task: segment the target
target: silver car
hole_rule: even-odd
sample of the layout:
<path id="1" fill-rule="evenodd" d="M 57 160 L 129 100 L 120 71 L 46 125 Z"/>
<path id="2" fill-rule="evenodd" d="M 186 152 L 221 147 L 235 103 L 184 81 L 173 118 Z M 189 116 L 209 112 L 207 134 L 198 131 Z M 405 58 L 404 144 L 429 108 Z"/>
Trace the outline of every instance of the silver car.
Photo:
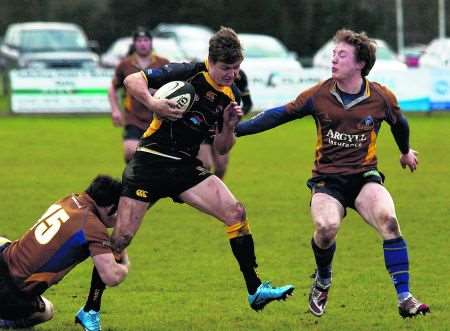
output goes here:
<path id="1" fill-rule="evenodd" d="M 133 41 L 131 37 L 123 37 L 118 39 L 110 46 L 106 52 L 102 54 L 100 60 L 100 64 L 104 67 L 109 67 L 113 68 L 117 66 L 122 59 L 126 57 L 130 49 L 130 47 Z M 189 60 L 187 58 L 178 46 L 175 40 L 171 38 L 163 38 L 153 37 L 153 49 L 156 54 L 162 56 L 166 58 L 171 62 L 185 62 Z"/>
<path id="2" fill-rule="evenodd" d="M 175 39 L 178 45 L 185 55 L 186 58 L 192 61 L 202 61 L 208 57 L 209 38 L 215 33 L 209 28 L 203 25 L 185 24 L 178 24 L 160 23 L 154 28 L 152 32 L 155 37 L 166 38 L 171 38 Z"/>
<path id="3" fill-rule="evenodd" d="M 31 22 L 29 23 L 20 23 L 12 24 L 7 28 L 2 45 L 0 48 L 0 58 L 4 69 L 18 68 L 76 68 L 97 66 L 98 61 L 98 57 L 95 53 L 91 51 L 89 42 L 81 28 L 75 24 L 51 22 Z"/>

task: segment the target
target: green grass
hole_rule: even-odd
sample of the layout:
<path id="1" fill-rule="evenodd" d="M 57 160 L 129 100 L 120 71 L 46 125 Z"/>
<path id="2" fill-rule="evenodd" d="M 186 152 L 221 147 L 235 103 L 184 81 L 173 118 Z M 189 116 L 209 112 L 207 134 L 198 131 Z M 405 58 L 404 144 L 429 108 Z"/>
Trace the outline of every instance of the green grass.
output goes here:
<path id="1" fill-rule="evenodd" d="M 420 169 L 413 175 L 398 165 L 398 153 L 388 127 L 384 126 L 379 141 L 380 168 L 387 177 L 386 185 L 394 198 L 403 233 L 409 244 L 412 289 L 417 296 L 431 305 L 432 315 L 405 321 L 398 316 L 394 290 L 384 266 L 380 238 L 351 210 L 339 233 L 334 269 L 334 283 L 326 316 L 318 319 L 307 313 L 307 296 L 314 264 L 309 242 L 313 230 L 309 214 L 309 192 L 305 186 L 312 164 L 316 130 L 311 119 L 296 121 L 266 133 L 240 139 L 233 152 L 226 182 L 235 195 L 245 204 L 255 240 L 260 276 L 277 284 L 294 283 L 297 288 L 294 297 L 285 302 L 271 304 L 261 313 L 255 313 L 248 307 L 242 278 L 230 251 L 223 227 L 219 222 L 186 206 L 163 200 L 149 211 L 129 250 L 132 264 L 129 276 L 124 283 L 105 292 L 102 308 L 103 330 L 110 330 L 399 330 L 450 330 L 448 300 L 450 284 L 449 244 L 450 186 L 449 176 L 450 148 L 450 114 L 436 114 L 432 116 L 414 115 L 409 117 L 412 134 L 411 143 L 420 153 Z M 1 116 L 0 121 L 1 152 L 0 157 L 0 207 L 1 213 L 0 232 L 14 238 L 30 227 L 53 200 L 72 192 L 82 190 L 97 173 L 108 173 L 119 177 L 123 168 L 120 131 L 113 128 L 108 117 L 47 117 Z M 55 320 L 35 328 L 39 330 L 80 330 L 73 325 L 73 315 L 84 302 L 90 282 L 91 262 L 87 261 L 76 268 L 59 284 L 46 291 L 46 295 L 56 306 Z"/>

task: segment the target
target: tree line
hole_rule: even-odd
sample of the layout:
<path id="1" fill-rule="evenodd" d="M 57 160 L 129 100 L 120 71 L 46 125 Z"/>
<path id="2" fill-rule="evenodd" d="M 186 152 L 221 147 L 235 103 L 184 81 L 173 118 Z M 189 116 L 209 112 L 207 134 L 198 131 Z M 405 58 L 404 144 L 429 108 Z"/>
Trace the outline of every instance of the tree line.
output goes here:
<path id="1" fill-rule="evenodd" d="M 9 23 L 31 21 L 60 21 L 76 23 L 83 27 L 90 39 L 99 41 L 100 51 L 104 51 L 117 37 L 128 36 L 138 24 L 152 28 L 161 22 L 202 24 L 217 29 L 223 25 L 232 27 L 238 32 L 264 33 L 278 37 L 292 50 L 297 52 L 300 57 L 311 56 L 323 44 L 332 37 L 337 29 L 344 27 L 367 32 L 371 37 L 385 39 L 395 50 L 397 46 L 395 0 L 216 0 L 168 0 L 164 2 L 153 0 L 18 0 L 0 0 L 0 35 L 3 35 Z M 405 41 L 405 45 L 429 42 L 438 35 L 438 0 L 403 0 Z"/>

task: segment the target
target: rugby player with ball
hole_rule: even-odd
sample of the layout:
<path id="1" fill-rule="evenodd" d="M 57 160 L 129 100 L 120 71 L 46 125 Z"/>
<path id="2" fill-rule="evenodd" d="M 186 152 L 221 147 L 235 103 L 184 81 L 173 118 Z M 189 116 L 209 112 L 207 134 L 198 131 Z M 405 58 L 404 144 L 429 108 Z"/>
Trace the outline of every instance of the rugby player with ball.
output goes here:
<path id="1" fill-rule="evenodd" d="M 128 92 L 154 113 L 154 117 L 140 141 L 136 152 L 124 171 L 122 180 L 123 188 L 119 203 L 117 221 L 111 240 L 113 248 L 118 254 L 127 247 L 136 233 L 146 212 L 161 198 L 171 198 L 176 202 L 186 203 L 202 212 L 213 216 L 224 224 L 231 248 L 240 268 L 247 288 L 249 305 L 256 311 L 263 309 L 265 305 L 274 300 L 286 299 L 294 291 L 294 286 L 273 287 L 270 282 L 262 282 L 256 272 L 257 264 L 253 241 L 244 206 L 219 178 L 204 168 L 200 160 L 196 158 L 201 143 L 208 137 L 213 139 L 214 148 L 221 154 L 227 153 L 233 147 L 235 140 L 234 130 L 243 113 L 239 104 L 239 91 L 234 84 L 235 79 L 238 74 L 243 57 L 241 44 L 236 34 L 232 29 L 223 27 L 209 40 L 209 53 L 206 65 L 207 70 L 199 71 L 197 66 L 206 64 L 169 64 L 157 69 L 150 69 L 127 76 L 124 82 Z M 83 312 L 76 316 L 85 328 L 89 320 Z M 149 88 L 160 88 L 164 88 L 156 93 L 156 97 L 150 94 Z M 95 283 L 91 286 L 101 288 L 101 282 Z M 195 95 L 191 90 L 191 85 L 195 90 Z"/>

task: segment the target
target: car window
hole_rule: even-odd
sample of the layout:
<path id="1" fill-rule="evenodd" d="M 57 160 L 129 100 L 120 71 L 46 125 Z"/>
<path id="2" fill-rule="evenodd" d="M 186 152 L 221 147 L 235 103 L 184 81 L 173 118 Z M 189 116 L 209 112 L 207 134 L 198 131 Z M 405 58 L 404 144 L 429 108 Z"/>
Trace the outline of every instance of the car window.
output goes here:
<path id="1" fill-rule="evenodd" d="M 20 34 L 20 45 L 23 50 L 32 51 L 52 51 L 75 50 L 85 50 L 87 47 L 87 41 L 83 34 L 76 30 L 61 30 L 49 29 L 47 30 L 38 29 L 34 30 L 23 30 Z"/>
<path id="2" fill-rule="evenodd" d="M 9 29 L 6 34 L 5 39 L 5 43 L 13 47 L 18 47 L 20 44 L 19 35 L 17 30 L 15 29 Z"/>
<path id="3" fill-rule="evenodd" d="M 396 56 L 394 52 L 387 47 L 382 45 L 379 45 L 377 48 L 376 55 L 377 59 L 388 60 L 395 60 L 396 58 Z"/>
<path id="4" fill-rule="evenodd" d="M 208 40 L 211 36 L 212 34 L 208 32 L 201 29 L 193 28 L 182 28 L 184 29 L 180 29 L 176 30 L 176 34 L 181 38 L 195 39 Z"/>
<path id="5" fill-rule="evenodd" d="M 289 56 L 286 48 L 276 40 L 271 38 L 241 38 L 244 50 L 245 56 L 251 58 L 263 58 L 270 57 L 281 58 L 285 58 Z"/>

